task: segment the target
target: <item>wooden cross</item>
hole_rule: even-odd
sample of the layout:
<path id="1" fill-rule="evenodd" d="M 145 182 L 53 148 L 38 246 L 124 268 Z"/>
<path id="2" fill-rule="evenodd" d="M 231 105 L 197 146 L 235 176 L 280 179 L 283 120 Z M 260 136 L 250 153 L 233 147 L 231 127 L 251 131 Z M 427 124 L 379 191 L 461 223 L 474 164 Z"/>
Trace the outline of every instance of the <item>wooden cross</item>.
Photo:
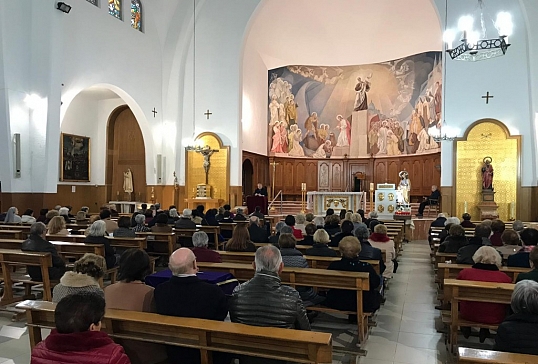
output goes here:
<path id="1" fill-rule="evenodd" d="M 154 108 L 151 112 L 154 114 L 154 118 L 155 118 L 157 113 L 158 113 L 155 108 L 154 106 Z"/>
<path id="2" fill-rule="evenodd" d="M 209 108 L 204 114 L 207 118 L 208 121 L 210 119 L 210 115 L 212 115 L 212 114 L 209 110 Z"/>
<path id="3" fill-rule="evenodd" d="M 489 90 L 486 95 L 481 97 L 484 99 L 486 99 L 486 104 L 489 104 L 489 100 L 490 98 L 494 98 L 494 96 L 490 96 Z"/>

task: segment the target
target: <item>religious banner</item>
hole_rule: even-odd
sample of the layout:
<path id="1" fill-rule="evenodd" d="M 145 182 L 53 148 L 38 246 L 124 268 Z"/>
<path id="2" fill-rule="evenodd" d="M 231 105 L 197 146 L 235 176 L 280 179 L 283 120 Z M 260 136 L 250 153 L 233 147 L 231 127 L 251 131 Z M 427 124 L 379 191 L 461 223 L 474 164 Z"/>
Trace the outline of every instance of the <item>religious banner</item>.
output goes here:
<path id="1" fill-rule="evenodd" d="M 307 158 L 390 156 L 433 153 L 439 152 L 440 146 L 432 137 L 432 131 L 441 128 L 442 87 L 442 71 L 441 52 L 427 52 L 396 60 L 375 64 L 352 66 L 288 66 L 270 70 L 268 89 L 269 155 L 282 157 Z"/>
<path id="2" fill-rule="evenodd" d="M 90 138 L 88 137 L 61 133 L 61 158 L 60 181 L 73 181 L 90 182 Z"/>

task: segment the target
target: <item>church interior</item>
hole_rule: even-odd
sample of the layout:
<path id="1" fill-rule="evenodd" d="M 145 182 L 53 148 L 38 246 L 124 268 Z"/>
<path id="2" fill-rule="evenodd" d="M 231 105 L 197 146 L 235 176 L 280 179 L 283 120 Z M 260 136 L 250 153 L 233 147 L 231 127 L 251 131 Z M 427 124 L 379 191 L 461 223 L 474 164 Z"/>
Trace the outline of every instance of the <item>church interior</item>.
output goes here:
<path id="1" fill-rule="evenodd" d="M 319 271 L 333 261 L 317 260 L 304 253 L 306 268 L 285 267 L 279 279 L 294 288 L 308 286 L 323 296 L 343 287 L 356 292 L 356 311 L 314 306 L 305 307 L 314 336 L 308 346 L 299 336 L 285 335 L 290 345 L 270 343 L 271 328 L 241 337 L 232 328 L 195 329 L 207 335 L 201 344 L 184 332 L 181 319 L 171 336 L 146 337 L 127 324 L 106 311 L 103 330 L 119 343 L 122 338 L 201 349 L 197 363 L 218 362 L 217 350 L 252 356 L 267 362 L 398 364 L 425 363 L 538 363 L 538 347 L 521 349 L 516 345 L 502 345 L 501 325 L 518 313 L 513 301 L 524 295 L 537 310 L 526 314 L 528 334 L 538 334 L 538 287 L 519 285 L 532 279 L 533 253 L 538 242 L 538 63 L 538 23 L 538 3 L 531 0 L 410 0 L 406 1 L 332 0 L 253 0 L 21 0 L 0 2 L 0 133 L 0 214 L 0 301 L 0 363 L 30 363 L 33 348 L 54 328 L 52 287 L 59 282 L 31 282 L 14 276 L 32 265 L 23 247 L 40 212 L 68 206 L 66 236 L 48 236 L 70 269 L 82 250 L 67 251 L 91 232 L 91 218 L 112 210 L 112 220 L 127 216 L 135 229 L 135 213 L 150 213 L 146 225 L 166 210 L 171 231 L 136 230 L 135 241 L 109 234 L 119 257 L 126 248 L 139 247 L 152 257 L 153 275 L 168 270 L 175 247 L 192 247 L 193 233 L 204 231 L 209 237 L 209 247 L 222 255 L 221 266 L 211 266 L 197 258 L 200 271 L 224 272 L 241 284 L 255 275 L 251 266 L 245 274 L 238 265 L 254 264 L 254 251 L 235 256 L 225 247 L 240 224 L 232 215 L 257 216 L 268 240 L 254 243 L 258 249 L 281 236 L 280 228 L 303 221 L 328 230 L 329 210 L 340 216 L 331 243 L 351 220 L 358 243 L 378 247 L 378 229 L 392 245 L 372 266 L 381 280 L 377 287 L 358 273 L 350 284 Z M 202 219 L 210 210 L 230 218 L 230 223 L 197 223 L 193 228 L 179 229 L 176 220 L 195 216 L 199 206 Z M 444 250 L 461 223 L 461 239 L 481 241 L 464 265 L 460 250 Z M 476 322 L 462 314 L 466 303 L 474 303 L 476 310 L 506 310 L 500 322 Z M 510 277 L 508 281 L 462 278 L 468 270 L 480 270 L 481 264 Z M 382 304 L 372 314 L 360 307 L 368 289 L 378 292 Z M 496 248 L 500 263 L 482 263 L 477 251 L 486 246 Z M 298 251 L 309 234 L 303 228 L 294 239 Z M 516 231 L 516 248 L 508 255 L 508 234 Z M 155 334 L 167 327 L 145 321 L 146 330 Z M 510 265 L 511 255 L 526 254 L 523 265 Z M 355 229 L 362 222 L 370 235 L 361 240 Z M 114 284 L 116 273 L 107 273 L 100 287 Z M 389 276 L 381 271 L 380 264 L 396 264 Z M 345 259 L 339 237 L 331 248 Z M 160 253 L 154 241 L 165 241 L 167 247 Z M 10 219 L 25 212 L 31 220 Z M 232 346 L 224 333 L 238 337 Z M 304 276 L 292 269 L 308 269 Z M 169 356 L 169 363 L 185 362 Z M 74 217 L 85 206 L 83 218 Z"/>

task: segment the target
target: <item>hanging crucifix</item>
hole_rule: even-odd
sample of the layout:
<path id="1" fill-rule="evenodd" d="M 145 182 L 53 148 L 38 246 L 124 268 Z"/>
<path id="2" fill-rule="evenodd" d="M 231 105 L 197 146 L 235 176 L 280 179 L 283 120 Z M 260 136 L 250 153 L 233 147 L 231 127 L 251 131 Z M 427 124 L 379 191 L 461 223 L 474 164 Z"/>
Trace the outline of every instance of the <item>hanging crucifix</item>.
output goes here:
<path id="1" fill-rule="evenodd" d="M 154 114 L 154 118 L 155 118 L 157 113 L 158 113 L 155 108 L 155 106 L 151 112 Z"/>
<path id="2" fill-rule="evenodd" d="M 207 185 L 208 183 L 208 177 L 210 166 L 210 158 L 213 153 L 218 152 L 220 151 L 211 149 L 211 147 L 207 146 L 206 147 L 196 150 L 196 152 L 201 154 L 204 158 L 203 167 L 205 172 L 206 178 L 205 184 Z"/>
<path id="3" fill-rule="evenodd" d="M 211 115 L 213 114 L 209 111 L 209 108 L 204 114 L 207 118 L 207 120 L 209 120 Z"/>

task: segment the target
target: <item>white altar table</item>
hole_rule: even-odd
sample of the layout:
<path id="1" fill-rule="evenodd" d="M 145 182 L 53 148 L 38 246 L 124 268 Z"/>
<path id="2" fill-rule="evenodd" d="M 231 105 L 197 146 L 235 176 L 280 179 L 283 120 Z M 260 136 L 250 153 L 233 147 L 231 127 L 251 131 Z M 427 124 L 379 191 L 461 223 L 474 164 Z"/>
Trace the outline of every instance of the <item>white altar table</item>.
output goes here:
<path id="1" fill-rule="evenodd" d="M 325 215 L 327 209 L 332 208 L 337 214 L 343 209 L 356 211 L 360 209 L 366 210 L 366 192 L 327 192 L 309 191 L 307 194 L 307 209 L 317 215 Z"/>
<path id="2" fill-rule="evenodd" d="M 109 204 L 115 204 L 115 205 L 120 207 L 120 213 L 132 213 L 136 211 L 138 207 L 142 204 L 142 202 L 128 201 L 109 201 Z"/>

